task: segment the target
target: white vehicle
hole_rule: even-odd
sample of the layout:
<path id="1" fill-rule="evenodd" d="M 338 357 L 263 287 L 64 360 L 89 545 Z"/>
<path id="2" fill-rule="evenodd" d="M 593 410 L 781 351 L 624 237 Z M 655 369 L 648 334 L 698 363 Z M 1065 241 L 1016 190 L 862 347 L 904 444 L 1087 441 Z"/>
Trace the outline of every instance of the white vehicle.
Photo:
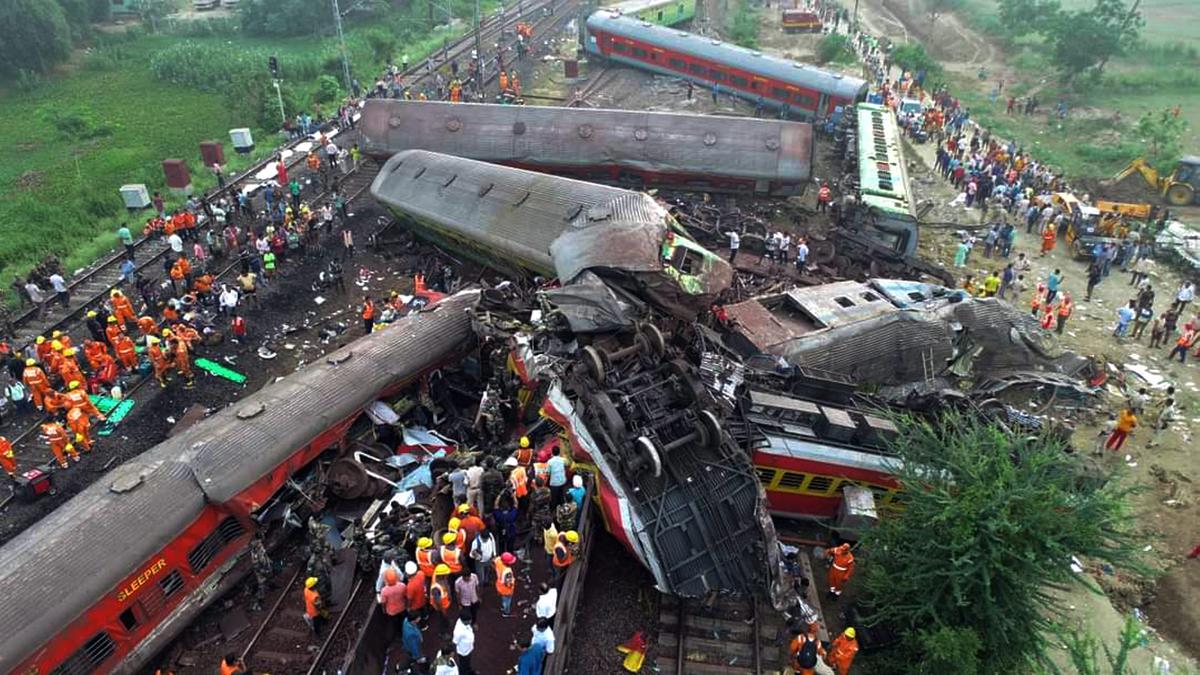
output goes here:
<path id="1" fill-rule="evenodd" d="M 905 98 L 901 100 L 898 111 L 900 115 L 910 114 L 914 116 L 919 116 L 923 114 L 924 110 L 924 106 L 919 100 L 910 98 Z"/>
<path id="2" fill-rule="evenodd" d="M 199 11 L 217 9 L 220 5 L 220 0 L 193 0 L 193 6 L 194 10 Z"/>

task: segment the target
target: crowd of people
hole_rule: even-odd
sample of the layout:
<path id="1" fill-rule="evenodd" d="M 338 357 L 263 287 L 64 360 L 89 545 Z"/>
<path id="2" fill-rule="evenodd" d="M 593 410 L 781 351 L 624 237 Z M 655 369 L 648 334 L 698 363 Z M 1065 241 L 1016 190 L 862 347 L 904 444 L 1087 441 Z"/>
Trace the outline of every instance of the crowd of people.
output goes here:
<path id="1" fill-rule="evenodd" d="M 517 631 L 520 650 L 512 666 L 519 675 L 540 675 L 545 656 L 554 652 L 558 593 L 567 571 L 580 555 L 579 521 L 586 495 L 585 474 L 577 472 L 554 438 L 536 447 L 524 436 L 503 462 L 496 456 L 460 459 L 438 479 L 439 492 L 448 493 L 452 505 L 449 520 L 416 538 L 398 509 L 383 515 L 375 528 L 375 548 L 367 547 L 365 538 L 356 538 L 347 546 L 359 546 L 359 565 L 375 575 L 376 600 L 389 620 L 389 638 L 403 649 L 410 672 L 440 675 L 467 675 L 476 672 L 472 660 L 477 640 L 494 631 L 507 637 L 511 627 L 497 628 L 494 622 L 522 615 L 513 599 L 519 595 L 530 597 L 533 614 L 528 632 Z M 329 608 L 332 556 L 324 526 L 311 523 L 304 595 L 304 613 L 316 639 L 322 636 Z M 258 586 L 261 590 L 269 577 L 270 560 L 264 560 Z M 480 608 L 493 602 L 498 611 L 485 617 Z M 534 588 L 521 588 L 522 584 L 532 584 L 535 574 L 545 579 Z M 531 551 L 541 548 L 542 556 L 532 556 Z M 434 642 L 435 649 L 426 649 L 427 640 Z"/>

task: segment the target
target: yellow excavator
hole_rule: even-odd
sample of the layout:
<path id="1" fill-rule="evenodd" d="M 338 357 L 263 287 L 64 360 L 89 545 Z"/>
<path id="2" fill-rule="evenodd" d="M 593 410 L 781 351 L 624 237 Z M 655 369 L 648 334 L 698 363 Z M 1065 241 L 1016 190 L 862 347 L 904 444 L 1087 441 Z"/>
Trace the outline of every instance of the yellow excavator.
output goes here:
<path id="1" fill-rule="evenodd" d="M 1200 196 L 1200 156 L 1183 156 L 1170 175 L 1162 175 L 1142 158 L 1131 161 L 1124 169 L 1114 176 L 1111 182 L 1116 183 L 1138 172 L 1152 188 L 1161 195 L 1165 202 L 1174 206 L 1184 206 L 1194 204 Z"/>

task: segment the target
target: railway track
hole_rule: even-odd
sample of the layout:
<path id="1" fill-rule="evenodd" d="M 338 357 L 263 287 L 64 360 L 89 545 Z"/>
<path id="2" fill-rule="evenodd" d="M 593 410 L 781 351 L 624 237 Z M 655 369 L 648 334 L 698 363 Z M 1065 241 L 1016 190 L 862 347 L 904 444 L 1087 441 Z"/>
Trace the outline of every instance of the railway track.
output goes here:
<path id="1" fill-rule="evenodd" d="M 783 617 L 755 601 L 721 596 L 702 601 L 663 595 L 660 603 L 659 634 L 653 657 L 657 672 L 679 675 L 782 675 L 787 664 L 786 651 L 789 637 Z"/>

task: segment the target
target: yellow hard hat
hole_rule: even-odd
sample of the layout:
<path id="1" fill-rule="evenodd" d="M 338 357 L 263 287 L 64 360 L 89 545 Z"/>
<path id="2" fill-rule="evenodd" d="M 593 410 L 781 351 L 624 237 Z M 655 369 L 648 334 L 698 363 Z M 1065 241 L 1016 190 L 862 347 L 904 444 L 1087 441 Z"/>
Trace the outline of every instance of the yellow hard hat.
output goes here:
<path id="1" fill-rule="evenodd" d="M 75 356 L 77 353 L 77 349 L 73 347 L 65 349 L 64 351 L 64 355 L 69 356 Z"/>
<path id="2" fill-rule="evenodd" d="M 65 447 L 65 450 L 69 452 L 74 450 L 75 449 L 73 444 L 68 443 Z"/>
<path id="3" fill-rule="evenodd" d="M 114 316 L 109 316 L 107 320 L 108 323 L 116 323 L 117 321 L 116 317 Z"/>
<path id="4" fill-rule="evenodd" d="M 565 533 L 566 539 L 571 543 L 577 543 L 580 541 L 580 537 L 577 531 L 572 530 Z"/>
<path id="5" fill-rule="evenodd" d="M 453 516 L 448 522 L 448 528 L 452 531 L 456 531 L 461 527 L 461 522 L 459 518 Z"/>
<path id="6" fill-rule="evenodd" d="M 155 345 L 161 342 L 159 338 L 152 336 L 147 336 L 147 343 L 150 345 Z"/>
<path id="7" fill-rule="evenodd" d="M 463 503 L 465 504 L 460 504 L 457 508 L 458 513 L 462 514 L 466 514 L 470 512 L 470 505 Z"/>
<path id="8" fill-rule="evenodd" d="M 97 316 L 97 312 L 93 310 L 89 310 L 86 314 L 87 318 L 94 318 Z"/>
<path id="9" fill-rule="evenodd" d="M 448 545 L 457 542 L 457 537 L 456 533 L 452 532 L 446 532 L 442 537 L 443 544 Z"/>
<path id="10" fill-rule="evenodd" d="M 855 628 L 849 626 L 844 632 L 845 636 L 851 639 L 855 639 L 856 635 Z"/>
<path id="11" fill-rule="evenodd" d="M 113 297 L 118 297 L 122 295 L 122 292 L 118 289 L 113 289 L 110 295 Z"/>
<path id="12" fill-rule="evenodd" d="M 62 336 L 62 331 L 60 330 L 56 330 L 52 332 L 51 337 L 56 339 Z"/>
<path id="13" fill-rule="evenodd" d="M 36 365 L 36 361 L 34 359 L 30 358 L 31 359 L 27 359 L 25 363 L 26 365 L 31 367 Z"/>
<path id="14" fill-rule="evenodd" d="M 35 341 L 38 344 L 43 344 L 46 340 L 45 336 L 38 335 Z"/>
<path id="15" fill-rule="evenodd" d="M 451 573 L 451 570 L 449 566 L 445 564 L 440 564 L 436 566 L 434 571 L 436 575 L 446 575 Z"/>
<path id="16" fill-rule="evenodd" d="M 76 433 L 75 436 L 75 441 L 77 442 L 81 442 L 84 440 L 84 436 L 80 433 Z"/>
<path id="17" fill-rule="evenodd" d="M 163 329 L 162 334 L 163 337 L 168 337 L 172 336 L 172 331 L 169 329 Z"/>
<path id="18" fill-rule="evenodd" d="M 80 382 L 76 380 L 71 380 L 68 386 L 69 390 L 74 390 L 80 386 Z"/>
<path id="19" fill-rule="evenodd" d="M 63 344 L 58 340 L 53 340 L 51 344 L 52 350 L 59 351 L 63 350 Z"/>
<path id="20" fill-rule="evenodd" d="M 428 548 L 432 546 L 433 542 L 431 538 L 427 537 L 423 537 L 418 540 L 417 545 L 418 548 Z"/>
<path id="21" fill-rule="evenodd" d="M 521 436 L 519 443 L 520 448 L 524 449 L 530 447 L 530 439 L 526 436 Z"/>
<path id="22" fill-rule="evenodd" d="M 305 581 L 305 587 L 310 589 L 314 587 L 318 582 L 318 578 L 314 577 L 308 577 Z"/>

